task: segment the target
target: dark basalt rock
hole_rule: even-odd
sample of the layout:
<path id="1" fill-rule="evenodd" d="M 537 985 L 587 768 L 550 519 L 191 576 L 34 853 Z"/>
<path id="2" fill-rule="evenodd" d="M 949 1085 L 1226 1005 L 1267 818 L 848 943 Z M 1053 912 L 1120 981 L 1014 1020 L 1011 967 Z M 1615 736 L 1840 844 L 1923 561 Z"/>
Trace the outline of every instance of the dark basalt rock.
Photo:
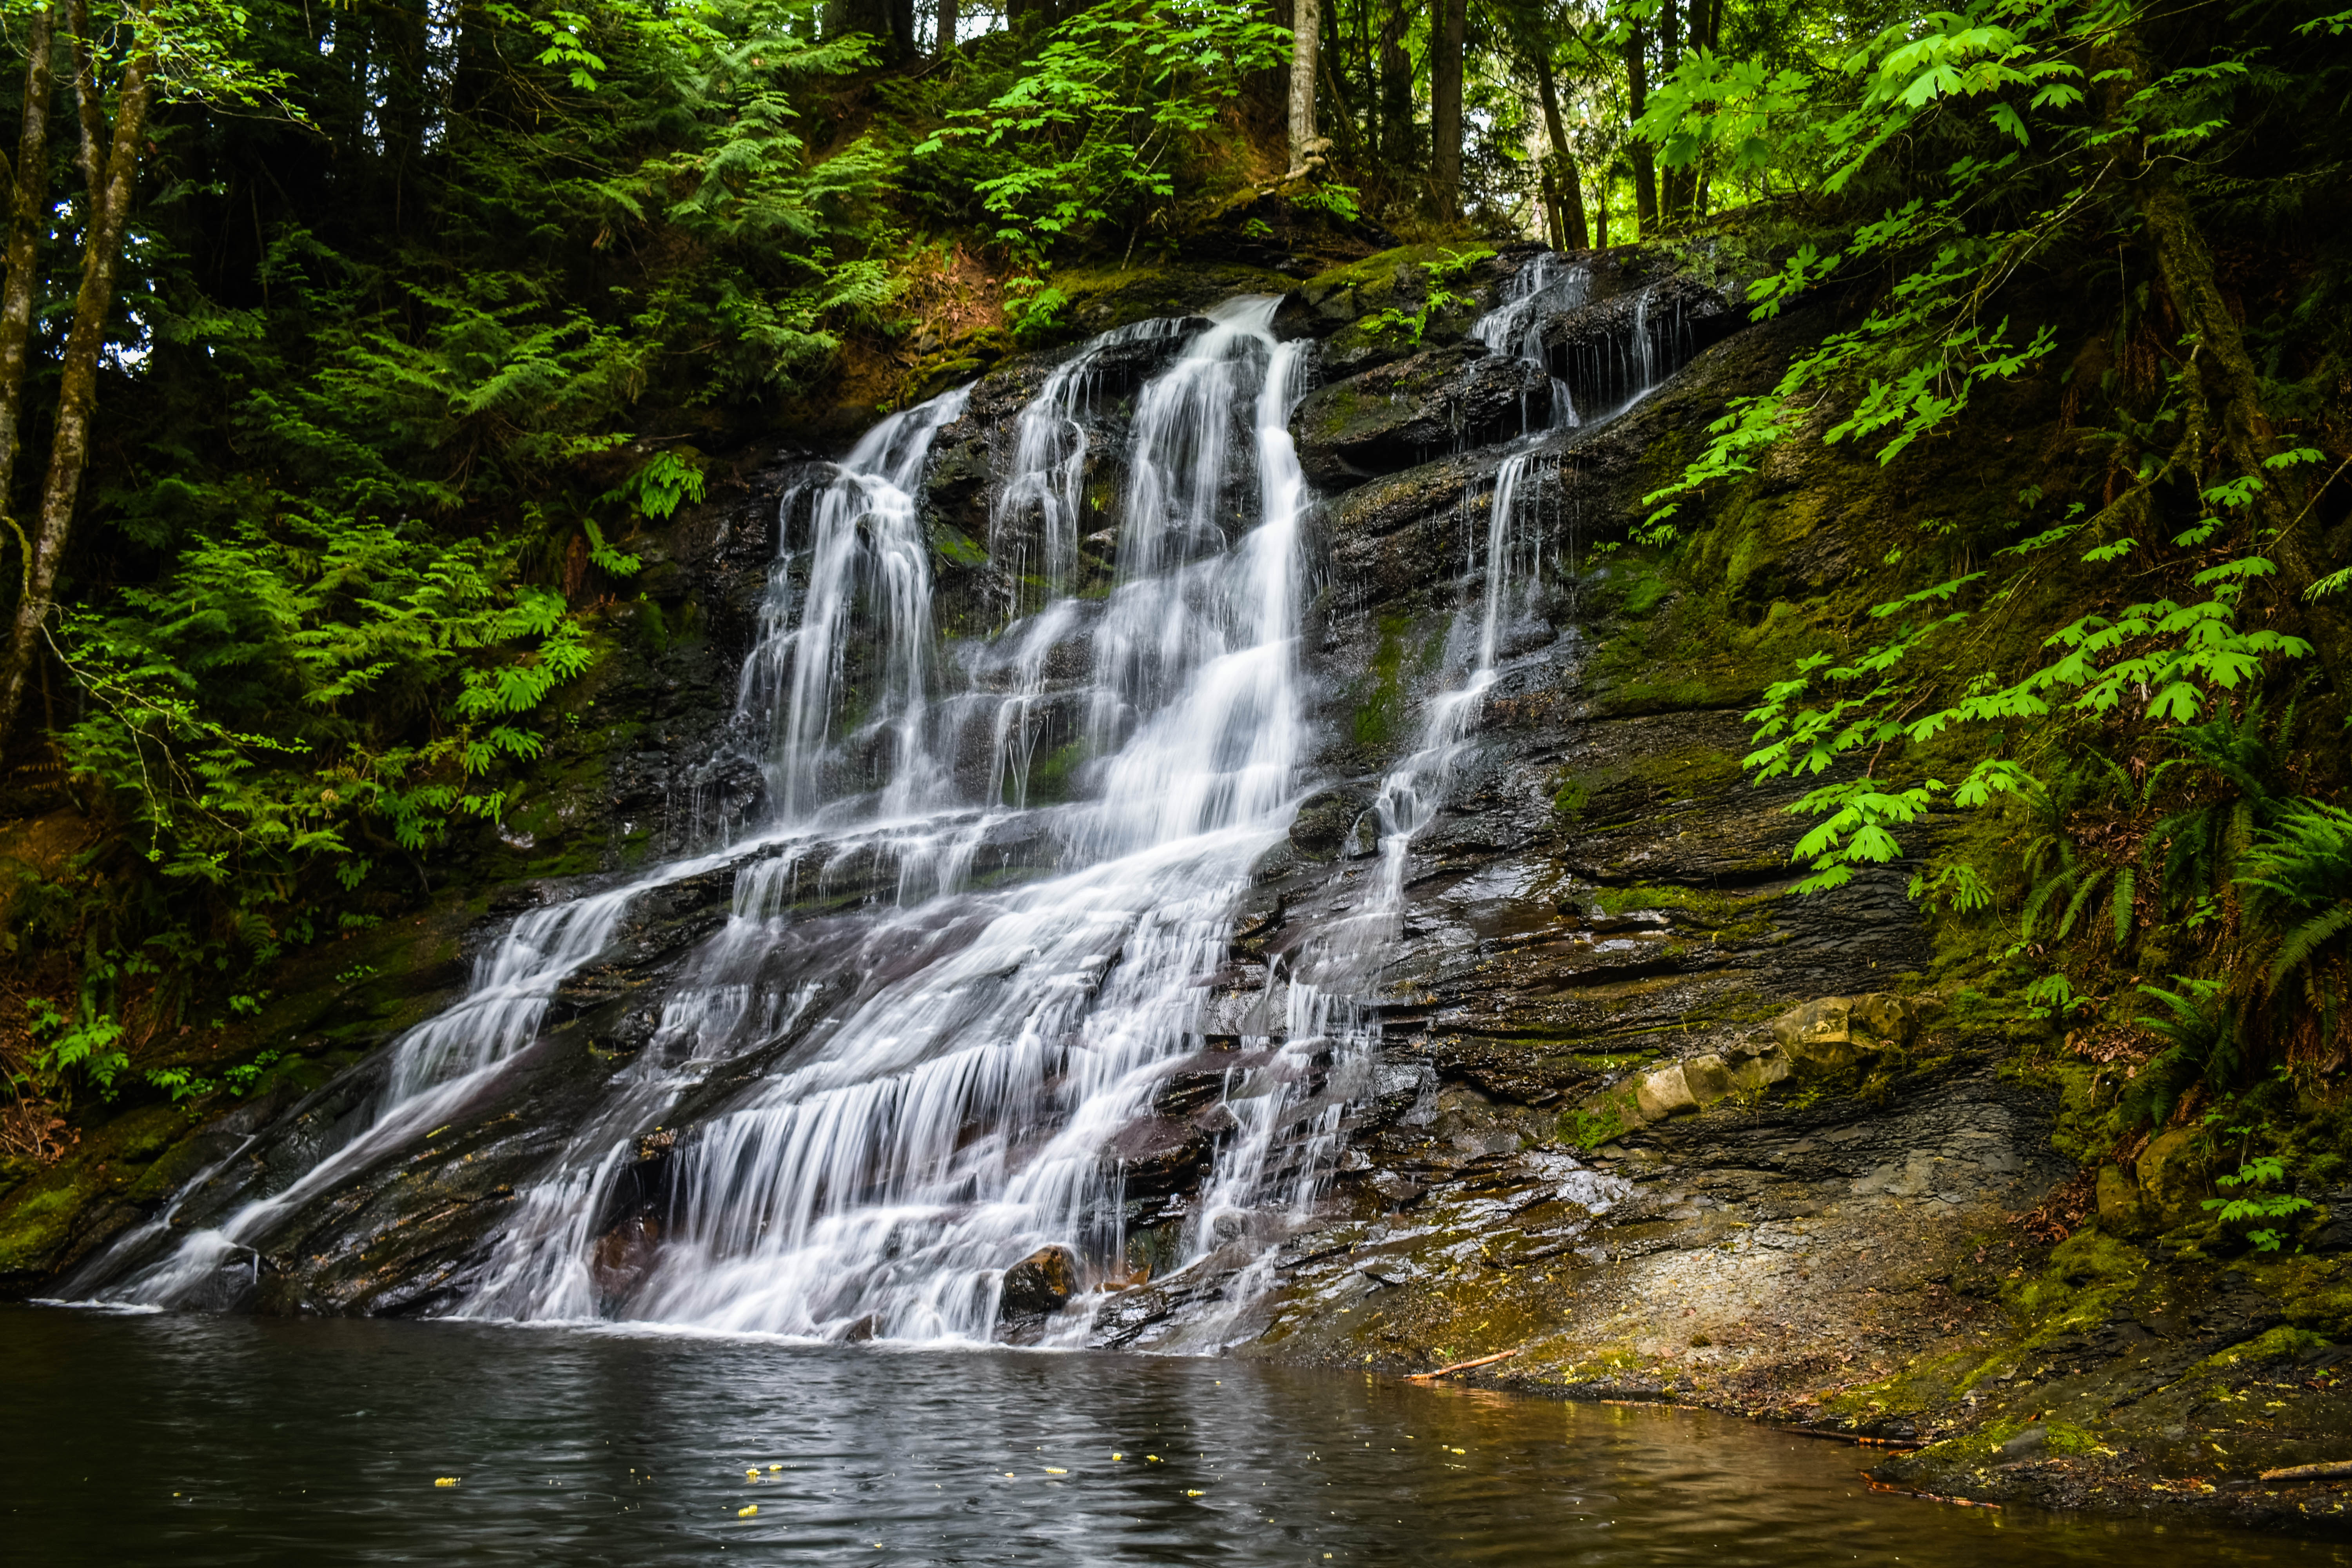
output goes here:
<path id="1" fill-rule="evenodd" d="M 1616 410 L 1644 386 L 1654 384 L 1703 351 L 1747 324 L 1747 314 L 1716 289 L 1685 275 L 1669 274 L 1642 287 L 1546 319 L 1539 331 L 1549 371 L 1566 382 L 1579 413 L 1589 417 Z"/>
<path id="2" fill-rule="evenodd" d="M 1059 1310 L 1077 1290 L 1079 1279 L 1076 1259 L 1065 1247 L 1050 1246 L 1040 1249 L 1006 1270 L 1003 1281 L 999 1311 L 1000 1319 L 1006 1321 L 1040 1316 Z"/>
<path id="3" fill-rule="evenodd" d="M 1198 1121 L 1158 1114 L 1129 1124 L 1104 1145 L 1100 1157 L 1103 1167 L 1117 1175 L 1128 1197 L 1164 1196 L 1185 1186 L 1213 1152 L 1213 1136 Z"/>
<path id="4" fill-rule="evenodd" d="M 1551 383 L 1539 370 L 1514 357 L 1491 355 L 1481 343 L 1465 342 L 1426 351 L 1395 364 L 1371 370 L 1307 395 L 1292 416 L 1292 433 L 1308 480 L 1328 495 L 1350 489 L 1368 479 L 1412 468 L 1442 452 L 1486 445 L 1547 426 L 1551 411 Z"/>

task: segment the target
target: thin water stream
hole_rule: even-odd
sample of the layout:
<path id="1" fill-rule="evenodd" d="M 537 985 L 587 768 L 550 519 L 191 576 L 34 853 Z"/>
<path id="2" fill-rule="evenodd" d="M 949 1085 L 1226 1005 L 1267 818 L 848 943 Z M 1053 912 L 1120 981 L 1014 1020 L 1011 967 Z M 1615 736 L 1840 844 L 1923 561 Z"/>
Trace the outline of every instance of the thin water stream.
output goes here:
<path id="1" fill-rule="evenodd" d="M 2171 1526 L 1971 1510 L 1869 1493 L 1852 1450 L 1703 1413 L 1561 1404 L 1228 1361 L 981 1351 L 911 1353 L 608 1331 L 497 1329 L 470 1324 L 8 1311 L 0 1381 L 3 1555 L 26 1564 L 613 1564 L 636 1568 L 729 1559 L 776 1563 L 1168 1565 L 1203 1563 L 1774 1568 L 1843 1563 L 2022 1568 L 2114 1563 L 2323 1564 L 2347 1562 L 2348 1549 Z"/>

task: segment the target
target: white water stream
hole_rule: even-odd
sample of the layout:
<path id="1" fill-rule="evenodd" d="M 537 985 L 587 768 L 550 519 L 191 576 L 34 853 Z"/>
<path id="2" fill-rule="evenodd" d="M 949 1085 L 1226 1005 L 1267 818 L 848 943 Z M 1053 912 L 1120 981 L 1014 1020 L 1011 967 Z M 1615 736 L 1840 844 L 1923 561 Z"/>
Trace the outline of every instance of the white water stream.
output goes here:
<path id="1" fill-rule="evenodd" d="M 520 1320 L 631 1319 L 724 1331 L 920 1340 L 991 1338 L 1005 1268 L 1045 1246 L 1069 1247 L 1091 1288 L 1126 1268 L 1123 1177 L 1101 1152 L 1144 1120 L 1174 1060 L 1202 1052 L 1204 1009 L 1254 865 L 1287 829 L 1309 744 L 1298 670 L 1302 514 L 1310 502 L 1286 427 L 1307 361 L 1270 331 L 1277 299 L 1231 300 L 1199 322 L 1153 321 L 1098 339 L 1059 366 L 1021 416 L 991 528 L 1019 617 L 961 659 L 962 694 L 933 623 L 929 555 L 917 499 L 935 437 L 964 413 L 963 390 L 884 420 L 831 470 L 785 496 L 779 558 L 739 691 L 740 719 L 763 737 L 769 825 L 738 844 L 521 919 L 478 963 L 467 998 L 399 1040 L 375 1105 L 309 1171 L 103 1290 L 109 1300 L 171 1304 L 206 1299 L 287 1212 L 458 1114 L 538 1034 L 560 986 L 597 956 L 648 889 L 731 869 L 732 912 L 667 995 L 657 1030 L 514 1214 L 463 1314 Z M 1259 1249 L 1307 1212 L 1336 1158 L 1346 1098 L 1378 1039 L 1361 1014 L 1402 906 L 1408 847 L 1433 814 L 1496 675 L 1511 605 L 1544 568 L 1536 431 L 1499 470 L 1489 507 L 1475 662 L 1464 683 L 1433 700 L 1422 744 L 1380 790 L 1381 890 L 1344 934 L 1271 984 L 1225 1083 L 1215 1156 L 1184 1226 L 1181 1265 Z M 1108 351 L 1195 332 L 1136 395 L 1108 596 L 1071 598 L 1099 360 Z M 723 1064 L 764 1064 L 720 1108 L 675 1137 L 655 1245 L 620 1278 L 597 1258 L 615 1185 L 666 1116 Z M 1585 273 L 1542 257 L 1475 331 L 1495 350 L 1541 361 L 1540 321 L 1585 298 Z M 1054 704 L 1078 742 L 1067 804 L 1030 805 L 1037 738 Z M 973 884 L 974 855 L 1011 837 L 1050 846 L 1051 874 L 998 889 Z M 991 757 L 984 796 L 960 798 L 954 762 L 976 724 Z M 811 913 L 811 898 L 855 881 L 891 891 L 847 917 Z M 1091 666 L 1076 690 L 1052 689 L 1049 656 L 1083 646 Z M 1578 422 L 1566 385 L 1554 384 L 1552 429 Z M 170 1211 L 114 1252 L 155 1244 Z"/>

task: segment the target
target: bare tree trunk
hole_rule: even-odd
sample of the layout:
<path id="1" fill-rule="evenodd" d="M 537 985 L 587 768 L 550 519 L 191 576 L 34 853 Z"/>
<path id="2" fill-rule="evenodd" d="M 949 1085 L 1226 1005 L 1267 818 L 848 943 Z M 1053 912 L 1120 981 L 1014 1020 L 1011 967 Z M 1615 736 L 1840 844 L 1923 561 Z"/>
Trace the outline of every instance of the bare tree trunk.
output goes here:
<path id="1" fill-rule="evenodd" d="M 1417 161 L 1412 110 L 1412 75 L 1410 58 L 1402 46 L 1409 25 L 1402 0 L 1391 0 L 1383 23 L 1379 43 L 1381 115 L 1380 154 L 1391 182 Z"/>
<path id="2" fill-rule="evenodd" d="M 1441 0 L 1440 24 L 1433 31 L 1432 53 L 1432 194 L 1437 216 L 1446 220 L 1460 216 L 1461 208 L 1461 162 L 1463 144 L 1462 95 L 1466 21 L 1466 0 Z"/>
<path id="3" fill-rule="evenodd" d="M 47 130 L 53 95 L 54 5 L 45 5 L 31 16 L 26 40 L 27 65 L 20 147 L 15 166 L 5 260 L 6 279 L 0 289 L 0 513 L 13 514 L 15 468 L 18 452 L 31 318 L 42 238 L 47 227 Z"/>
<path id="4" fill-rule="evenodd" d="M 1548 40 L 1538 38 L 1535 62 L 1541 105 L 1555 164 L 1555 174 L 1560 193 L 1560 237 L 1555 241 L 1557 248 L 1580 250 L 1588 246 L 1580 174 L 1568 146 L 1552 65 L 1548 51 Z"/>
<path id="5" fill-rule="evenodd" d="M 1642 239 L 1653 237 L 1659 216 L 1657 186 L 1652 149 L 1647 142 L 1636 138 L 1627 147 L 1633 177 L 1636 211 Z M 1648 40 L 1646 29 L 1634 28 L 1623 47 L 1632 118 L 1637 121 L 1645 111 L 1648 87 L 1646 53 Z"/>
<path id="6" fill-rule="evenodd" d="M 139 169 L 151 84 L 151 58 L 142 43 L 136 47 L 121 76 L 110 145 L 96 164 L 97 192 L 86 222 L 81 277 L 64 357 L 49 466 L 0 684 L 0 746 L 13 729 L 28 675 L 37 658 L 51 595 L 69 539 L 82 475 L 88 462 L 99 363 L 110 319 L 115 277 Z"/>
<path id="7" fill-rule="evenodd" d="M 959 20 L 959 0 L 937 0 L 937 51 L 943 55 L 956 47 Z"/>
<path id="8" fill-rule="evenodd" d="M 1290 165 L 1286 180 L 1304 179 L 1321 161 L 1320 155 L 1328 143 L 1318 137 L 1316 121 L 1316 94 L 1320 20 L 1318 0 L 1293 0 L 1293 47 L 1287 107 Z"/>
<path id="9" fill-rule="evenodd" d="M 1609 229 L 1609 212 L 1610 190 L 1612 175 L 1609 170 L 1604 169 L 1598 178 L 1596 187 L 1597 203 L 1593 214 L 1595 248 L 1606 249 L 1610 245 Z"/>

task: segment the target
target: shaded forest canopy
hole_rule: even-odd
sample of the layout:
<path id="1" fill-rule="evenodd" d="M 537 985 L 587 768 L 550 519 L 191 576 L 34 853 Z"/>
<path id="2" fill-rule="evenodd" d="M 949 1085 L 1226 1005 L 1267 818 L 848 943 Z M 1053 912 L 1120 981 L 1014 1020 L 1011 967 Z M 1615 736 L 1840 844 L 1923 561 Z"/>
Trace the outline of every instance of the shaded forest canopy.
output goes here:
<path id="1" fill-rule="evenodd" d="M 10 633 L 0 685 L 7 804 L 26 844 L 9 896 L 0 1049 L 22 1127 L 130 1097 L 233 1093 L 268 1068 L 258 1041 L 194 1067 L 176 1042 L 257 1013 L 286 955 L 409 910 L 465 871 L 616 643 L 646 531 L 705 496 L 724 454 L 787 428 L 832 436 L 1023 350 L 1077 337 L 1080 279 L 1213 257 L 1299 276 L 1413 243 L 1455 258 L 1505 240 L 1655 247 L 1706 278 L 1741 282 L 1760 318 L 1802 303 L 1832 325 L 1771 393 L 1740 401 L 1619 544 L 1696 578 L 1781 443 L 1853 443 L 1891 465 L 2042 432 L 2046 473 L 1995 514 L 1892 520 L 1874 595 L 1756 700 L 1754 772 L 1818 779 L 1802 858 L 1818 887 L 1899 858 L 1966 960 L 1947 980 L 2115 1074 L 2106 1150 L 2188 1117 L 2244 1131 L 2247 1233 L 2292 1211 L 2293 1160 L 2332 1180 L 2342 1160 L 2292 1131 L 2333 1103 L 2352 987 L 2352 828 L 2347 780 L 2347 163 L 2352 134 L 2352 16 L 2260 1 L 1986 0 L 1954 10 L 1792 0 L 1293 0 L 959 6 L 954 0 L 270 3 L 8 4 L 0 122 L 16 129 L 0 341 L 0 455 Z"/>

